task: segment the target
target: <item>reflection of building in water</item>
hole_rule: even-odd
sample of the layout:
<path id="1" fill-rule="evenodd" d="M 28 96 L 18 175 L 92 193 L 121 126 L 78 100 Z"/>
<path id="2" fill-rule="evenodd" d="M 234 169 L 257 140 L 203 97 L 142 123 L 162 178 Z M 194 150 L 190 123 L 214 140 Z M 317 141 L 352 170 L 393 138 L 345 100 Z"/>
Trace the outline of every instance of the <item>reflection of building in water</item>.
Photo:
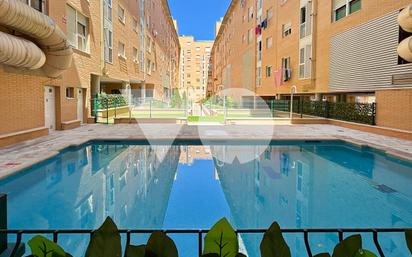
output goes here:
<path id="1" fill-rule="evenodd" d="M 50 161 L 45 168 L 35 168 L 30 172 L 0 187 L 9 194 L 9 228 L 96 228 L 102 223 L 106 216 L 112 216 L 120 228 L 162 228 L 170 193 L 178 163 L 180 154 L 180 147 L 108 145 L 95 145 L 67 151 Z M 75 256 L 81 256 L 88 242 L 88 236 L 74 240 L 62 239 L 60 243 Z M 162 151 L 168 149 L 164 159 L 160 162 L 156 157 L 156 151 Z"/>
<path id="2" fill-rule="evenodd" d="M 212 158 L 210 150 L 210 147 L 206 146 L 196 146 L 192 145 L 194 146 L 181 146 L 181 153 L 179 163 L 181 164 L 185 164 L 190 166 L 193 164 L 194 160 L 211 160 Z"/>
<path id="3" fill-rule="evenodd" d="M 243 164 L 239 163 L 236 159 L 231 163 L 225 163 L 215 158 L 215 164 L 225 196 L 230 207 L 234 225 L 238 228 L 266 228 L 274 221 L 278 221 L 283 228 L 296 228 L 359 227 L 410 227 L 412 222 L 412 190 L 410 186 L 412 181 L 411 167 L 400 163 L 391 162 L 388 167 L 388 159 L 372 152 L 366 152 L 346 145 L 330 147 L 326 145 L 317 146 L 313 145 L 297 146 L 271 146 L 254 160 Z M 328 234 L 311 237 L 311 244 L 320 251 L 330 251 L 332 246 L 336 244 L 337 236 Z M 258 253 L 260 240 L 257 236 L 243 236 L 248 253 Z M 387 252 L 400 255 L 401 240 L 391 239 L 382 242 Z M 292 237 L 290 242 L 292 250 L 300 256 L 299 252 L 306 252 L 302 238 Z M 211 149 L 213 156 L 232 151 L 232 146 L 213 146 Z M 262 152 L 257 149 L 250 147 L 251 151 Z M 233 146 L 234 150 L 239 146 Z"/>

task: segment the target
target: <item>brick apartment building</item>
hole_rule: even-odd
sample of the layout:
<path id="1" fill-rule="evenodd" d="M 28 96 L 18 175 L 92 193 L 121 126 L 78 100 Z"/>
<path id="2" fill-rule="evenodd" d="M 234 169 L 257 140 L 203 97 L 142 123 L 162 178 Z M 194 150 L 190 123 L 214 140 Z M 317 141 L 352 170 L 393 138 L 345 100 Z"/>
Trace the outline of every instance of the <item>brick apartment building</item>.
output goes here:
<path id="1" fill-rule="evenodd" d="M 296 84 L 298 96 L 308 100 L 347 101 L 345 102 L 377 102 L 377 125 L 412 131 L 412 64 L 398 57 L 397 48 L 400 42 L 411 35 L 400 27 L 397 19 L 401 10 L 412 2 L 408 0 L 389 1 L 385 0 L 332 0 L 328 1 L 312 0 L 233 0 L 224 18 L 212 50 L 212 68 L 208 85 L 208 94 L 213 94 L 224 88 L 247 88 L 265 99 L 289 99 L 292 86 Z"/>
<path id="2" fill-rule="evenodd" d="M 181 96 L 186 95 L 188 100 L 195 102 L 199 101 L 205 97 L 208 77 L 209 66 L 209 62 L 213 41 L 197 41 L 191 36 L 182 36 L 179 38 L 181 47 L 180 64 L 180 68 L 181 74 L 179 91 Z"/>
<path id="3" fill-rule="evenodd" d="M 7 0 L 0 3 L 0 35 L 3 47 L 10 46 L 4 42 L 8 40 L 15 46 L 21 44 L 21 48 L 7 48 L 7 52 L 0 57 L 1 104 L 0 113 L 0 146 L 22 140 L 47 134 L 50 129 L 64 130 L 76 127 L 88 121 L 91 115 L 91 98 L 100 93 L 116 94 L 123 90 L 130 90 L 133 96 L 143 101 L 147 98 L 153 98 L 162 101 L 169 101 L 172 89 L 177 88 L 179 79 L 179 63 L 180 45 L 168 5 L 167 0 L 61 0 L 57 1 L 45 0 Z M 59 38 L 60 49 L 53 50 L 53 45 L 47 35 L 40 34 L 42 29 L 53 32 L 51 39 Z M 15 60 L 15 56 L 24 56 L 25 53 L 28 57 Z"/>

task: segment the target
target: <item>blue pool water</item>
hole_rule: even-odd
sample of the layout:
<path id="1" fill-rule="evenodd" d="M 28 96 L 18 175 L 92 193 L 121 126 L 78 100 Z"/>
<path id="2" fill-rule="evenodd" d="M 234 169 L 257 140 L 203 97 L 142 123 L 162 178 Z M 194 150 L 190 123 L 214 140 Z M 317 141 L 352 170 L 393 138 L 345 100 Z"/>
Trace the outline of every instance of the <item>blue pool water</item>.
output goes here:
<path id="1" fill-rule="evenodd" d="M 212 142 L 205 147 L 198 142 L 179 142 L 170 147 L 159 144 L 150 146 L 142 142 L 93 142 L 80 147 L 67 149 L 54 158 L 39 164 L 13 177 L 0 181 L 0 192 L 8 193 L 9 201 L 8 207 L 9 229 L 36 228 L 48 229 L 97 228 L 107 216 L 112 216 L 120 228 L 176 229 L 209 228 L 222 217 L 227 217 L 235 228 L 266 228 L 274 221 L 278 221 L 283 228 L 379 228 L 412 227 L 412 164 L 395 159 L 369 148 L 359 148 L 339 141 L 321 142 L 272 142 L 270 146 L 259 145 L 259 142 Z M 404 257 L 409 256 L 402 234 L 392 234 L 379 237 L 387 256 Z M 59 243 L 74 256 L 82 256 L 88 242 L 88 236 L 59 236 Z M 173 235 L 182 257 L 192 257 L 197 255 L 197 235 Z M 331 252 L 338 239 L 335 234 L 320 234 L 309 238 L 314 253 L 327 251 Z M 261 235 L 240 235 L 242 247 L 249 257 L 258 257 Z M 303 238 L 297 235 L 287 235 L 287 240 L 295 257 L 306 256 Z M 240 158 L 234 158 L 232 162 L 225 162 L 215 156 L 229 155 L 238 152 Z M 375 251 L 370 235 L 364 234 L 364 246 Z M 133 236 L 133 244 L 144 242 L 146 236 Z M 241 155 L 247 153 L 255 158 L 245 161 Z"/>

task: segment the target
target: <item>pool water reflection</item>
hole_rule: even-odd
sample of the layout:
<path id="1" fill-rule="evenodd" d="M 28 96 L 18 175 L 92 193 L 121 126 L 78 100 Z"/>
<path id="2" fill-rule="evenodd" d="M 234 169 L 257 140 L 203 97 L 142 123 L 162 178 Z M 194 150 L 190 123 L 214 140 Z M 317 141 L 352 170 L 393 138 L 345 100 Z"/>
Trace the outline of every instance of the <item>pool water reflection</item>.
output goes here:
<path id="1" fill-rule="evenodd" d="M 234 143 L 202 145 L 196 142 L 171 146 L 157 145 L 151 146 L 127 142 L 110 143 L 104 142 L 95 142 L 82 147 L 68 149 L 55 158 L 31 168 L 19 175 L 0 182 L 0 191 L 9 194 L 9 228 L 97 228 L 107 216 L 112 216 L 120 228 L 146 228 L 151 229 L 174 228 L 209 228 L 222 217 L 227 217 L 235 228 L 266 228 L 274 221 L 278 221 L 283 228 L 305 228 L 412 227 L 412 165 L 386 156 L 375 150 L 358 148 L 341 142 L 274 142 L 268 147 L 250 141 L 245 147 Z M 409 256 L 402 235 L 392 234 L 380 237 L 385 252 L 389 256 Z M 82 256 L 88 242 L 88 236 L 62 236 L 58 241 L 74 256 Z M 197 235 L 174 236 L 181 257 L 197 256 Z M 338 239 L 336 234 L 320 234 L 309 238 L 314 252 L 332 251 Z M 240 235 L 242 249 L 251 257 L 259 256 L 259 246 L 261 235 Z M 302 236 L 288 235 L 287 240 L 295 257 L 307 256 Z M 253 161 L 241 162 L 241 158 L 225 161 L 222 157 L 229 153 L 245 153 L 257 155 Z M 365 246 L 375 251 L 370 235 L 364 235 Z M 133 236 L 133 243 L 143 243 L 147 236 Z"/>

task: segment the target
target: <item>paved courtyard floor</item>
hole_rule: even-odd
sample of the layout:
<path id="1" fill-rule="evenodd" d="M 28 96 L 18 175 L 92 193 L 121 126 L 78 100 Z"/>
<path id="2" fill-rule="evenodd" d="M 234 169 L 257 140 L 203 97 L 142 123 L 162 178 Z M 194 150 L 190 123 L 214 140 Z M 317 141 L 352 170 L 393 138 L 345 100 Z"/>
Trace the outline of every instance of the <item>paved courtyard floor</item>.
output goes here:
<path id="1" fill-rule="evenodd" d="M 342 139 L 361 146 L 366 145 L 383 150 L 392 155 L 412 161 L 412 141 L 405 140 L 373 134 L 331 125 L 262 125 L 258 126 L 236 125 L 216 126 L 210 125 L 196 126 L 169 124 L 118 125 L 110 125 L 95 124 L 91 125 L 85 125 L 77 129 L 65 131 L 56 131 L 47 136 L 24 142 L 0 149 L 0 179 L 6 177 L 34 164 L 54 156 L 61 150 L 69 146 L 82 144 L 94 139 L 110 140 L 123 139 L 158 139 L 171 141 L 175 139 L 196 139 L 200 138 L 210 140 L 225 140 L 229 139 L 244 140 L 266 140 L 270 139 L 277 140 L 327 140 Z"/>

